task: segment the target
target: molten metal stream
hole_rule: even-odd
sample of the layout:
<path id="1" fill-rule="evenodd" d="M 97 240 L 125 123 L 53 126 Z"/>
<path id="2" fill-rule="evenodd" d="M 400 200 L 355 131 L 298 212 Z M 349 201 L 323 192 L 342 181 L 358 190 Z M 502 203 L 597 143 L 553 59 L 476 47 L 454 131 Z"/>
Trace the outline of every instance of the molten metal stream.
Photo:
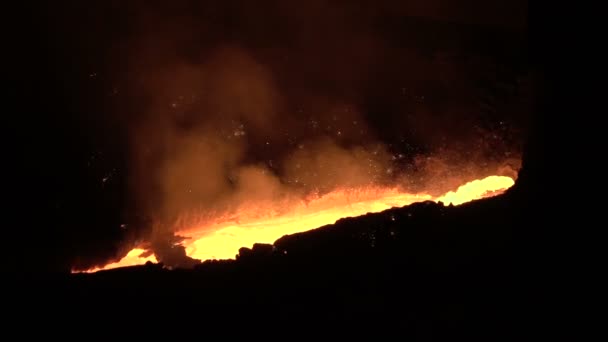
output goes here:
<path id="1" fill-rule="evenodd" d="M 356 191 L 337 190 L 307 202 L 302 201 L 287 203 L 272 203 L 241 206 L 235 215 L 219 217 L 177 232 L 179 235 L 189 237 L 183 243 L 188 256 L 199 260 L 220 259 L 233 259 L 240 247 L 250 247 L 255 243 L 272 243 L 282 236 L 305 231 L 336 222 L 339 218 L 358 216 L 372 212 L 379 212 L 394 207 L 399 207 L 416 202 L 429 200 L 457 205 L 477 199 L 497 195 L 514 185 L 514 179 L 503 176 L 491 176 L 486 178 L 472 181 L 461 186 L 455 191 L 451 191 L 437 198 L 426 194 L 410 194 L 400 192 L 396 189 L 372 188 Z M 148 261 L 156 262 L 156 258 L 140 248 L 134 248 L 120 261 L 87 271 L 92 272 L 119 267 L 144 264 Z"/>

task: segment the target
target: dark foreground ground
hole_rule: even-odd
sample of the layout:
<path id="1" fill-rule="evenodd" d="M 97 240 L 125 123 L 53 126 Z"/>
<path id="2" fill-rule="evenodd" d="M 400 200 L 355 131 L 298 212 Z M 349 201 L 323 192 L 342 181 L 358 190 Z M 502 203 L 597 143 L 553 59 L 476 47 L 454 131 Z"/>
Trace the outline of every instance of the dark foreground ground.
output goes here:
<path id="1" fill-rule="evenodd" d="M 48 322 L 55 319 L 76 329 L 84 326 L 150 331 L 161 327 L 189 331 L 222 332 L 219 327 L 228 324 L 231 332 L 240 331 L 236 327 L 251 326 L 260 333 L 291 326 L 291 334 L 332 329 L 348 336 L 363 331 L 394 334 L 398 337 L 419 340 L 453 340 L 462 338 L 485 340 L 511 340 L 517 337 L 530 309 L 529 290 L 522 291 L 517 256 L 519 245 L 513 242 L 519 230 L 522 209 L 516 200 L 517 194 L 508 194 L 455 207 L 427 202 L 348 219 L 312 231 L 283 237 L 273 245 L 258 245 L 252 250 L 242 249 L 236 261 L 206 262 L 192 270 L 167 270 L 152 264 L 88 274 L 35 276 L 10 295 L 10 302 L 14 304 L 12 317 L 25 321 Z"/>

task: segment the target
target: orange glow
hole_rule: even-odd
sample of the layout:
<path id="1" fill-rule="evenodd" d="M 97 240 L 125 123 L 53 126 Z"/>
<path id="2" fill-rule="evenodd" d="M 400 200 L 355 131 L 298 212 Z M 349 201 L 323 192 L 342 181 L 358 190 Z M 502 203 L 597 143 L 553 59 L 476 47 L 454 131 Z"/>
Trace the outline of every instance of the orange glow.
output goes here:
<path id="1" fill-rule="evenodd" d="M 461 186 L 456 190 L 437 197 L 426 194 L 410 194 L 401 192 L 395 188 L 370 188 L 355 190 L 339 190 L 307 200 L 248 204 L 239 207 L 237 211 L 231 215 L 221 215 L 201 223 L 176 231 L 178 235 L 188 237 L 183 243 L 188 256 L 201 260 L 235 258 L 239 248 L 244 247 L 251 248 L 254 243 L 272 243 L 282 236 L 306 231 L 325 225 L 335 223 L 339 218 L 358 216 L 373 212 L 379 212 L 394 207 L 401 207 L 415 202 L 428 201 L 440 201 L 447 205 L 452 204 L 457 205 L 477 199 L 497 195 L 514 185 L 514 180 L 504 176 L 491 176 L 486 178 L 472 181 Z M 119 262 L 107 265 L 100 269 L 107 269 L 124 266 L 142 264 L 149 260 L 155 261 L 154 256 L 141 258 L 142 249 L 134 249 Z M 96 269 L 89 272 L 100 270 Z"/>
<path id="2" fill-rule="evenodd" d="M 130 266 L 138 265 L 142 265 L 149 261 L 154 263 L 158 262 L 154 254 L 150 253 L 143 249 L 139 248 L 134 248 L 124 257 L 118 261 L 101 267 L 91 269 L 83 272 L 89 273 L 116 268 Z"/>
<path id="3" fill-rule="evenodd" d="M 500 176 L 490 176 L 483 179 L 474 180 L 461 186 L 455 191 L 451 191 L 436 199 L 448 205 L 450 204 L 457 205 L 478 199 L 495 196 L 503 192 L 507 189 L 514 185 L 514 180 L 508 177 Z"/>
<path id="4" fill-rule="evenodd" d="M 249 206 L 239 209 L 239 214 L 236 219 L 228 220 L 221 219 L 209 224 L 178 232 L 178 234 L 191 238 L 183 243 L 187 253 L 190 257 L 201 260 L 216 259 L 229 259 L 234 258 L 240 247 L 251 247 L 255 243 L 272 243 L 282 236 L 305 231 L 325 225 L 334 223 L 340 218 L 357 216 L 372 212 L 379 212 L 394 207 L 432 199 L 429 195 L 420 195 L 404 194 L 392 189 L 368 189 L 363 191 L 335 191 L 314 199 L 306 203 L 302 201 L 295 203 L 279 212 L 273 207 L 262 204 Z"/>

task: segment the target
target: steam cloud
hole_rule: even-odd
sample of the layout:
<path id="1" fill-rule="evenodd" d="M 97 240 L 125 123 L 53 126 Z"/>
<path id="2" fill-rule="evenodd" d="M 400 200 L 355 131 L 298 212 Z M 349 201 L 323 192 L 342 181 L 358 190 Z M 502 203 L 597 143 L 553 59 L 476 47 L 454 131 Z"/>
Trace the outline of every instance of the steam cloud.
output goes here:
<path id="1" fill-rule="evenodd" d="M 381 2 L 374 6 L 339 1 L 265 2 L 241 2 L 237 4 L 180 1 L 172 2 L 133 2 L 99 6 L 116 19 L 113 27 L 102 20 L 91 25 L 102 31 L 118 30 L 104 51 L 110 97 L 108 115 L 125 134 L 124 146 L 128 149 L 128 185 L 131 196 L 127 210 L 146 218 L 133 225 L 137 231 L 126 240 L 124 250 L 146 240 L 162 262 L 175 266 L 189 262 L 171 229 L 182 216 L 192 212 L 219 210 L 239 203 L 326 192 L 337 188 L 370 185 L 398 185 L 413 191 L 424 190 L 439 194 L 458 185 L 461 181 L 499 172 L 511 174 L 518 169 L 522 122 L 511 112 L 527 110 L 527 101 L 520 96 L 525 86 L 525 71 L 505 71 L 518 59 L 501 50 L 489 53 L 477 51 L 475 29 L 463 24 L 444 24 L 441 20 L 480 24 L 493 23 L 487 16 L 470 17 L 464 9 L 456 11 L 439 1 L 423 2 Z M 499 22 L 500 28 L 517 36 L 522 19 L 514 15 L 515 20 Z M 491 94 L 483 83 L 505 85 Z M 517 5 L 503 6 L 517 13 Z M 517 43 L 498 41 L 497 46 Z M 483 2 L 468 1 L 477 7 Z"/>

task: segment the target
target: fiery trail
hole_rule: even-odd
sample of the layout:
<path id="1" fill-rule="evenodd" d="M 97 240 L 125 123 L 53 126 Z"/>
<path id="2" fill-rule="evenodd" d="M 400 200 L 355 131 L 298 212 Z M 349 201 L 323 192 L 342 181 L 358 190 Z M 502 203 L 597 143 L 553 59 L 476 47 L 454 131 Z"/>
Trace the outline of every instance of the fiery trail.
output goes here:
<path id="1" fill-rule="evenodd" d="M 416 202 L 433 199 L 427 195 L 402 194 L 395 190 L 377 189 L 368 189 L 364 191 L 335 191 L 313 200 L 307 203 L 301 202 L 295 204 L 278 214 L 271 211 L 264 205 L 240 209 L 238 220 L 219 220 L 208 225 L 178 232 L 181 235 L 192 237 L 184 243 L 187 255 L 193 258 L 202 260 L 234 258 L 240 247 L 250 247 L 255 243 L 272 243 L 282 236 L 305 231 L 325 225 L 333 223 L 341 218 L 363 215 L 369 212 L 379 212 L 394 207 Z"/>
<path id="2" fill-rule="evenodd" d="M 509 188 L 514 184 L 514 180 L 509 177 L 501 176 L 490 176 L 483 179 L 479 179 L 468 182 L 461 186 L 455 191 L 451 191 L 436 199 L 436 201 L 440 201 L 446 204 L 458 205 L 477 199 L 495 196 L 503 192 Z"/>
<path id="3" fill-rule="evenodd" d="M 250 247 L 255 243 L 272 243 L 282 236 L 305 231 L 333 223 L 341 218 L 357 216 L 372 212 L 379 212 L 394 207 L 399 207 L 416 202 L 430 200 L 457 205 L 477 199 L 497 195 L 514 185 L 514 179 L 503 176 L 491 176 L 486 178 L 472 181 L 461 186 L 456 190 L 437 197 L 426 194 L 414 194 L 402 193 L 398 189 L 384 188 L 370 188 L 356 191 L 337 190 L 306 202 L 302 201 L 286 203 L 265 203 L 241 206 L 235 215 L 219 217 L 177 232 L 178 234 L 190 238 L 183 242 L 188 256 L 201 260 L 234 258 L 240 247 Z M 143 264 L 147 261 L 156 262 L 154 255 L 143 257 L 143 249 L 135 248 L 119 261 L 88 272 L 133 265 Z"/>
<path id="4" fill-rule="evenodd" d="M 140 265 L 144 264 L 149 261 L 154 263 L 158 262 L 154 254 L 150 253 L 144 249 L 138 248 L 134 248 L 124 257 L 117 262 L 116 262 L 100 267 L 85 271 L 88 273 L 96 272 L 100 270 L 104 270 L 116 268 L 129 266 Z"/>

